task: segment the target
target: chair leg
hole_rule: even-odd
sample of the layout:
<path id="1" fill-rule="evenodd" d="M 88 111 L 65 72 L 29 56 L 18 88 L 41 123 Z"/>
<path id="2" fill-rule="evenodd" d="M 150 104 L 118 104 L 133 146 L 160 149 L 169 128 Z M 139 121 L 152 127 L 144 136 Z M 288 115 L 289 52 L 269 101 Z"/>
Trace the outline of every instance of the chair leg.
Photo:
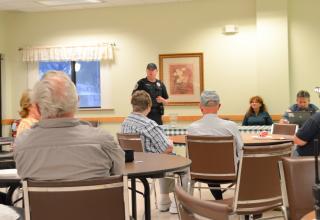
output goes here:
<path id="1" fill-rule="evenodd" d="M 156 188 L 156 181 L 154 178 L 152 181 L 152 187 L 154 191 L 155 204 L 155 208 L 158 209 L 157 195 Z"/>
<path id="2" fill-rule="evenodd" d="M 281 205 L 281 210 L 283 214 L 283 216 L 285 220 L 288 220 L 288 216 L 287 209 L 284 205 L 282 207 Z"/>
<path id="3" fill-rule="evenodd" d="M 188 183 L 188 193 L 191 195 L 195 194 L 194 193 L 194 189 L 195 181 L 194 180 L 190 180 Z"/>
<path id="4" fill-rule="evenodd" d="M 199 197 L 201 200 L 201 184 L 202 183 L 198 182 L 198 187 Z"/>

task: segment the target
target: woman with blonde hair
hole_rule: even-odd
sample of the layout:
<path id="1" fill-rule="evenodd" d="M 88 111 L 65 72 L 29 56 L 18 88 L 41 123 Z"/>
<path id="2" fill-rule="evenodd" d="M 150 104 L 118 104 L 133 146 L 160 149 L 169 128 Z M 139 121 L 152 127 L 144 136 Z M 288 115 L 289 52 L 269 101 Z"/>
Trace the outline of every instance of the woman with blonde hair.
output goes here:
<path id="1" fill-rule="evenodd" d="M 21 109 L 19 112 L 20 115 L 22 119 L 21 120 L 18 126 L 17 131 L 17 136 L 27 129 L 31 128 L 31 126 L 35 123 L 37 123 L 40 118 L 40 116 L 37 109 L 35 105 L 31 103 L 31 97 L 30 99 L 31 91 L 32 90 L 26 90 L 22 95 L 20 101 L 20 105 Z"/>
<path id="2" fill-rule="evenodd" d="M 263 99 L 259 96 L 254 96 L 249 99 L 250 106 L 248 110 L 245 115 L 242 125 L 246 126 L 257 125 L 271 125 L 274 123 L 273 122 L 268 112 L 267 111 L 266 105 L 264 104 Z"/>

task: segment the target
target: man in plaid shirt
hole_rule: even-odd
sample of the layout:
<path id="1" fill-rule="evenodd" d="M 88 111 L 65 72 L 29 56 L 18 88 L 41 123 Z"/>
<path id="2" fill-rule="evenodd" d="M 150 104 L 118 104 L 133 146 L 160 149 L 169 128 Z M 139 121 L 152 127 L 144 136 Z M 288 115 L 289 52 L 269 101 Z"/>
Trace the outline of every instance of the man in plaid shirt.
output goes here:
<path id="1" fill-rule="evenodd" d="M 126 118 L 122 124 L 121 129 L 121 133 L 133 133 L 140 134 L 144 145 L 144 151 L 152 153 L 164 153 L 168 154 L 172 153 L 173 148 L 173 144 L 168 138 L 165 134 L 161 127 L 154 121 L 146 117 L 149 112 L 151 108 L 152 102 L 149 94 L 143 90 L 139 90 L 132 95 L 131 102 L 133 108 L 133 112 Z M 170 192 L 173 192 L 174 186 L 174 180 L 166 178 L 159 179 L 160 187 L 160 194 L 159 211 L 169 211 L 174 214 L 177 213 L 177 210 L 175 202 L 171 202 L 169 195 Z"/>

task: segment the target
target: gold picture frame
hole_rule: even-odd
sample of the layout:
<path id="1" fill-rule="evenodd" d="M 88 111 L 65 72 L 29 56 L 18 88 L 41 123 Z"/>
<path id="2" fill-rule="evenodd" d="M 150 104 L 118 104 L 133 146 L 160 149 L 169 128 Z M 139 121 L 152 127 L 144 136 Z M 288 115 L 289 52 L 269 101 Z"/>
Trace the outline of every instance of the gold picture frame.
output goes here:
<path id="1" fill-rule="evenodd" d="M 203 90 L 203 53 L 181 53 L 177 54 L 159 54 L 159 75 L 160 79 L 166 86 L 169 97 L 168 105 L 198 105 L 200 101 L 200 95 Z"/>

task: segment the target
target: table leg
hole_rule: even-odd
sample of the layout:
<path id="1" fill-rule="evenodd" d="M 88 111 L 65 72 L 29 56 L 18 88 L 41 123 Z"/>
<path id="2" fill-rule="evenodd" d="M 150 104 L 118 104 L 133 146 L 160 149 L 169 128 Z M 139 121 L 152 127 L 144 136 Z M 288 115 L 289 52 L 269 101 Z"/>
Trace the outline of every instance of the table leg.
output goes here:
<path id="1" fill-rule="evenodd" d="M 150 189 L 149 184 L 146 178 L 139 178 L 142 183 L 143 183 L 144 187 L 144 198 L 145 202 L 144 200 L 145 206 L 145 220 L 151 220 L 151 216 L 150 199 Z"/>
<path id="2" fill-rule="evenodd" d="M 136 180 L 135 178 L 131 178 L 131 195 L 132 211 L 132 218 L 135 220 L 137 219 L 137 214 L 136 199 Z"/>

